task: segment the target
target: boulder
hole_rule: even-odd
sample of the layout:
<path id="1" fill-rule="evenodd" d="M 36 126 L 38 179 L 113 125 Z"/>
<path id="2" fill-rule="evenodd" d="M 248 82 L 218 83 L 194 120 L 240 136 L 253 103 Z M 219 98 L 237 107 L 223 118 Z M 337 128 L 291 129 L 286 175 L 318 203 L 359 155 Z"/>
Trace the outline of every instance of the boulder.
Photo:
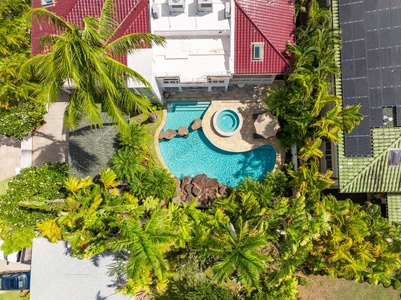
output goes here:
<path id="1" fill-rule="evenodd" d="M 177 134 L 177 132 L 176 131 L 172 129 L 167 129 L 169 130 L 163 131 L 161 132 L 159 136 L 159 140 L 161 140 L 165 139 L 170 140 L 176 136 Z"/>
<path id="2" fill-rule="evenodd" d="M 194 179 L 192 180 L 192 184 L 195 186 L 202 188 L 206 184 L 207 176 L 204 174 L 198 174 L 200 175 L 196 175 Z"/>
<path id="3" fill-rule="evenodd" d="M 193 185 L 192 184 L 188 184 L 184 186 L 184 190 L 185 190 L 187 194 L 191 194 L 192 192 Z"/>
<path id="4" fill-rule="evenodd" d="M 205 186 L 205 190 L 213 190 L 217 191 L 219 187 L 219 183 L 217 179 L 211 178 L 207 178 L 206 181 Z"/>
<path id="5" fill-rule="evenodd" d="M 179 127 L 178 130 L 178 135 L 183 137 L 187 138 L 189 134 L 189 131 L 187 127 L 181 126 L 183 127 Z"/>
<path id="6" fill-rule="evenodd" d="M 200 119 L 195 119 L 191 124 L 191 129 L 193 130 L 197 130 L 201 128 L 202 126 L 202 120 Z"/>
<path id="7" fill-rule="evenodd" d="M 217 179 L 212 178 L 208 178 L 205 174 L 199 174 L 193 178 L 189 176 L 184 176 L 179 185 L 181 189 L 181 193 L 180 197 L 181 201 L 185 202 L 189 204 L 193 202 L 196 197 L 198 199 L 198 203 L 197 207 L 206 209 L 211 207 L 214 203 L 214 200 L 217 194 L 219 194 L 224 198 L 228 196 L 229 191 L 228 187 L 219 183 Z M 178 197 L 173 200 L 178 202 Z"/>
<path id="8" fill-rule="evenodd" d="M 185 201 L 188 205 L 192 203 L 195 199 L 195 196 L 191 195 L 193 194 L 188 194 L 185 199 Z"/>
<path id="9" fill-rule="evenodd" d="M 223 198 L 228 197 L 228 187 L 224 185 L 220 185 L 218 191 L 219 195 Z"/>
<path id="10" fill-rule="evenodd" d="M 176 196 L 172 199 L 173 203 L 178 204 L 181 202 L 182 198 L 182 196 Z"/>
<path id="11" fill-rule="evenodd" d="M 201 187 L 197 186 L 192 186 L 192 194 L 198 197 L 201 193 L 202 189 Z"/>
<path id="12" fill-rule="evenodd" d="M 189 176 L 184 176 L 181 181 L 181 188 L 184 189 L 185 185 L 189 184 L 190 183 L 191 183 L 193 178 Z"/>
<path id="13" fill-rule="evenodd" d="M 155 114 L 151 113 L 150 113 L 148 117 L 148 121 L 152 123 L 155 123 L 157 120 L 157 116 Z"/>

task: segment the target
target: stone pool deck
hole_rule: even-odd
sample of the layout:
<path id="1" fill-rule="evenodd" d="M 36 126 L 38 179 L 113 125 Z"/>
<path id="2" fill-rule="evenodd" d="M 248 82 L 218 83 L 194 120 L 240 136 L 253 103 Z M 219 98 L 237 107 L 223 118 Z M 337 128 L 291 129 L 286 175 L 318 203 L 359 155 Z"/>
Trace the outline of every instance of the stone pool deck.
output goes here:
<path id="1" fill-rule="evenodd" d="M 221 149 L 232 152 L 244 152 L 268 144 L 272 145 L 276 151 L 276 162 L 275 169 L 281 168 L 284 164 L 285 154 L 281 147 L 279 146 L 277 137 L 273 137 L 266 139 L 255 134 L 254 122 L 256 118 L 257 114 L 263 113 L 267 111 L 267 105 L 261 100 L 265 99 L 267 86 L 253 86 L 245 88 L 233 88 L 223 93 L 208 93 L 200 91 L 196 91 L 189 93 L 182 93 L 172 94 L 167 101 L 181 101 L 186 100 L 211 101 L 211 104 L 204 116 L 202 122 L 202 129 L 212 144 Z M 242 128 L 234 135 L 227 137 L 220 136 L 213 128 L 213 116 L 215 112 L 222 108 L 231 108 L 237 109 L 241 113 L 243 120 Z M 154 139 L 156 151 L 163 166 L 167 168 L 158 147 L 158 138 L 166 119 L 167 111 L 164 110 L 161 125 L 156 132 Z"/>

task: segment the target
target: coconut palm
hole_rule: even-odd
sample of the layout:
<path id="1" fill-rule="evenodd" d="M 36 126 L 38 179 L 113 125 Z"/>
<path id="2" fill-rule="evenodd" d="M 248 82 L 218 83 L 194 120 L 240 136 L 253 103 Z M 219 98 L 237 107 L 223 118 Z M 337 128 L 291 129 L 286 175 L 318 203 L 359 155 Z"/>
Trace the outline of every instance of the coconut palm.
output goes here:
<path id="1" fill-rule="evenodd" d="M 24 65 L 24 71 L 33 66 L 44 90 L 39 95 L 49 103 L 58 99 L 62 86 L 72 84 L 76 86 L 70 96 L 64 117 L 64 123 L 66 127 L 74 129 L 83 116 L 90 122 L 102 126 L 100 111 L 96 104 L 100 103 L 104 111 L 125 131 L 128 127 L 124 111 L 148 111 L 150 106 L 148 99 L 127 87 L 127 80 L 141 83 L 150 89 L 150 84 L 140 74 L 114 59 L 143 47 L 147 47 L 153 44 L 158 45 L 164 45 L 164 38 L 152 34 L 144 33 L 130 34 L 114 39 L 117 25 L 113 18 L 114 4 L 112 0 L 106 0 L 102 8 L 99 19 L 88 15 L 83 18 L 82 28 L 43 8 L 33 8 L 28 15 L 39 22 L 47 24 L 56 29 L 57 34 L 49 34 L 41 37 L 39 45 L 44 52 L 33 57 Z"/>
<path id="2" fill-rule="evenodd" d="M 118 251 L 127 250 L 129 253 L 125 263 L 119 271 L 135 281 L 139 281 L 150 276 L 155 276 L 158 281 L 165 281 L 169 268 L 169 264 L 165 256 L 165 254 L 173 244 L 177 236 L 171 229 L 170 224 L 171 218 L 167 215 L 169 210 L 161 209 L 156 209 L 151 214 L 149 218 L 136 219 L 128 218 L 121 225 L 119 235 L 114 238 L 107 241 L 107 248 L 113 251 Z"/>
<path id="3" fill-rule="evenodd" d="M 215 256 L 218 262 L 213 269 L 215 278 L 220 282 L 224 281 L 230 276 L 237 272 L 239 279 L 247 289 L 259 288 L 260 275 L 265 271 L 269 257 L 262 254 L 262 250 L 266 245 L 266 238 L 255 228 L 251 226 L 248 221 L 243 221 L 241 216 L 235 224 L 228 223 L 221 226 L 210 238 L 210 242 L 208 246 L 209 253 Z"/>

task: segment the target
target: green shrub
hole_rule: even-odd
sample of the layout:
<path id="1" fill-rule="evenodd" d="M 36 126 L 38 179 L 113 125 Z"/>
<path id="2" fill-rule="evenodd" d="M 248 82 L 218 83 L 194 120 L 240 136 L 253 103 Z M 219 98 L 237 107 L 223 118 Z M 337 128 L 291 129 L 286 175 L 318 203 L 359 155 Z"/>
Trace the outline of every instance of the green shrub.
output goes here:
<path id="1" fill-rule="evenodd" d="M 16 176 L 9 182 L 6 194 L 0 197 L 0 219 L 11 224 L 16 227 L 35 226 L 36 222 L 47 218 L 53 212 L 45 212 L 19 207 L 17 203 L 21 201 L 34 200 L 38 201 L 43 200 L 50 200 L 64 198 L 66 194 L 63 185 L 64 180 L 68 177 L 68 165 L 64 163 L 47 163 L 39 167 L 33 167 L 22 169 L 20 174 Z"/>
<path id="2" fill-rule="evenodd" d="M 0 134 L 16 139 L 22 139 L 27 136 L 28 133 L 37 128 L 41 126 L 43 121 L 43 117 L 46 112 L 45 106 L 42 103 L 36 104 L 29 102 L 20 105 L 11 107 L 9 110 L 4 109 L 0 109 Z"/>

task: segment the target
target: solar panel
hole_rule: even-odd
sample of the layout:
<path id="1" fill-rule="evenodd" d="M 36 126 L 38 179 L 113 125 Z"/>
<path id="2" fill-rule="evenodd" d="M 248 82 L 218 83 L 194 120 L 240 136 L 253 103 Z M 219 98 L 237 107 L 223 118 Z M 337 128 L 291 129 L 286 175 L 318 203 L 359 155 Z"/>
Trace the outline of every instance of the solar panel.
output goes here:
<path id="1" fill-rule="evenodd" d="M 390 10 L 380 10 L 378 12 L 379 28 L 386 28 L 391 26 L 391 19 Z M 379 1 L 379 3 L 386 5 L 386 2 L 388 7 L 388 1 Z"/>
<path id="2" fill-rule="evenodd" d="M 372 154 L 372 144 L 370 135 L 368 136 L 359 136 L 358 139 L 358 155 L 363 156 L 371 156 Z"/>
<path id="3" fill-rule="evenodd" d="M 367 52 L 366 44 L 365 40 L 358 40 L 353 42 L 354 46 L 354 58 L 362 58 L 366 57 L 366 50 Z"/>
<path id="4" fill-rule="evenodd" d="M 371 107 L 369 116 L 370 126 L 372 128 L 379 128 L 383 126 L 383 110 L 380 106 L 380 108 L 372 108 Z"/>
<path id="5" fill-rule="evenodd" d="M 389 47 L 391 46 L 393 41 L 392 40 L 392 30 L 387 28 L 386 29 L 382 29 L 379 31 L 380 41 L 380 47 Z"/>
<path id="6" fill-rule="evenodd" d="M 343 102 L 344 106 L 362 103 L 361 113 L 365 114 L 365 118 L 350 135 L 345 135 L 345 156 L 361 156 L 372 155 L 372 144 L 370 132 L 371 128 L 383 127 L 383 107 L 395 107 L 395 119 L 394 126 L 401 126 L 401 0 L 362 0 L 358 1 L 348 0 L 340 0 L 339 17 L 343 42 L 341 56 Z"/>
<path id="7" fill-rule="evenodd" d="M 377 8 L 377 0 L 366 0 L 365 3 L 365 7 L 367 11 L 376 10 Z"/>
<path id="8" fill-rule="evenodd" d="M 356 74 L 360 73 L 360 76 L 357 75 L 356 77 L 361 77 L 363 78 L 355 79 L 355 95 L 358 97 L 367 97 L 368 95 L 368 81 L 366 75 L 366 65 L 363 65 L 363 62 L 361 62 L 362 64 L 359 70 L 356 70 Z M 358 63 L 354 64 L 357 65 L 357 64 Z"/>
<path id="9" fill-rule="evenodd" d="M 395 108 L 395 112 L 396 118 L 395 117 L 396 126 L 401 126 L 401 106 L 396 106 Z"/>
<path id="10" fill-rule="evenodd" d="M 401 65 L 401 47 L 399 47 L 394 49 L 394 64 L 397 65 Z"/>
<path id="11" fill-rule="evenodd" d="M 352 21 L 352 13 L 350 8 L 348 7 L 350 6 L 339 6 L 340 23 L 341 22 L 347 22 Z"/>
<path id="12" fill-rule="evenodd" d="M 376 108 L 380 108 L 383 106 L 382 102 L 382 98 L 381 89 L 370 89 L 369 92 L 368 96 L 369 98 L 369 102 L 371 109 Z"/>
<path id="13" fill-rule="evenodd" d="M 343 94 L 343 98 L 345 98 L 344 96 L 348 97 L 352 94 L 354 94 L 355 86 L 355 84 L 353 80 L 343 80 L 342 83 Z"/>
<path id="14" fill-rule="evenodd" d="M 395 76 L 394 69 L 391 67 L 389 68 L 382 69 L 382 79 L 383 85 L 387 87 L 390 86 L 394 86 L 396 82 L 395 83 L 395 79 L 394 74 Z"/>
<path id="15" fill-rule="evenodd" d="M 377 30 L 374 30 L 366 32 L 366 45 L 367 49 L 377 49 L 379 41 L 379 31 Z M 379 51 L 376 52 L 379 53 Z"/>
<path id="16" fill-rule="evenodd" d="M 366 117 L 366 118 L 362 120 L 358 126 L 356 126 L 356 128 L 358 136 L 370 136 L 370 123 L 369 116 Z"/>
<path id="17" fill-rule="evenodd" d="M 358 151 L 357 136 L 345 136 L 344 141 L 345 146 L 344 148 L 345 156 L 356 156 L 358 155 Z"/>
<path id="18" fill-rule="evenodd" d="M 344 29 L 342 31 L 341 36 L 343 41 L 345 42 L 352 41 L 353 39 L 353 30 L 352 25 L 350 22 L 349 24 L 345 24 Z"/>
<path id="19" fill-rule="evenodd" d="M 392 65 L 392 58 L 391 49 L 389 48 L 387 49 L 381 49 L 380 54 L 380 58 L 381 67 L 388 67 Z"/>
<path id="20" fill-rule="evenodd" d="M 352 17 L 352 21 L 356 21 L 360 20 L 363 21 L 364 17 L 364 3 L 362 2 L 356 2 L 358 3 L 353 3 L 351 6 Z"/>
<path id="21" fill-rule="evenodd" d="M 384 88 L 382 89 L 383 103 L 384 106 L 395 106 L 397 103 L 396 94 L 396 90 L 394 87 L 390 87 L 388 88 Z"/>

